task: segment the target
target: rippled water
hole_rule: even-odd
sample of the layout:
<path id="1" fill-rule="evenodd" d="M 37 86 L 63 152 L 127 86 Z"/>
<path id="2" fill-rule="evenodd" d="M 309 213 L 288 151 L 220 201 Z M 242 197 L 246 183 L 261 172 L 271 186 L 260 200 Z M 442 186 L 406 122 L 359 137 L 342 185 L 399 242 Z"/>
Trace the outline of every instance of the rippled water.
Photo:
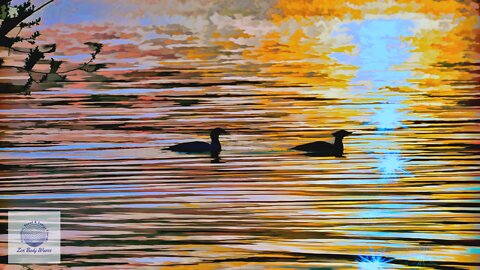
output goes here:
<path id="1" fill-rule="evenodd" d="M 4 210 L 29 209 L 62 211 L 62 263 L 66 266 L 131 269 L 154 266 L 164 269 L 351 269 L 356 267 L 358 255 L 378 254 L 392 260 L 386 269 L 475 269 L 479 267 L 478 206 L 478 83 L 478 65 L 446 67 L 437 65 L 428 67 L 449 80 L 442 81 L 442 87 L 422 85 L 423 79 L 406 68 L 401 72 L 375 67 L 360 68 L 354 77 L 343 79 L 343 86 L 334 87 L 319 75 L 296 74 L 296 63 L 282 65 L 282 71 L 253 62 L 259 72 L 246 72 L 242 64 L 234 61 L 193 61 L 187 64 L 168 63 L 145 70 L 106 70 L 102 74 L 116 80 L 70 82 L 33 93 L 32 96 L 2 95 L 0 102 L 1 150 L 0 207 Z M 223 149 L 219 161 L 204 155 L 180 154 L 163 150 L 166 146 L 190 140 L 209 140 L 208 133 L 212 127 L 223 127 L 231 133 L 221 138 Z M 354 131 L 353 135 L 345 139 L 345 158 L 307 156 L 288 149 L 299 144 L 319 140 L 331 140 L 330 133 L 339 129 Z M 361 80 L 373 80 L 373 87 L 361 86 Z M 7 215 L 3 212 L 1 221 L 5 224 Z"/>

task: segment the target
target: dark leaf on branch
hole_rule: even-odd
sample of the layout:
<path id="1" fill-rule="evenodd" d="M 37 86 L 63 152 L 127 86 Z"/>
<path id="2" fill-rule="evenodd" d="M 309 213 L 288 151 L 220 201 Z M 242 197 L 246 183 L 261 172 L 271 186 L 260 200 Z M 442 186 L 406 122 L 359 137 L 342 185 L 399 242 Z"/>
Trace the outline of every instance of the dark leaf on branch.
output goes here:
<path id="1" fill-rule="evenodd" d="M 39 31 L 35 31 L 30 37 L 26 39 L 30 44 L 35 44 L 35 39 L 40 36 L 40 35 Z"/>
<path id="2" fill-rule="evenodd" d="M 41 52 L 38 48 L 38 46 L 33 49 L 30 49 L 30 51 L 27 58 L 25 60 L 24 69 L 27 71 L 31 71 L 32 69 L 39 60 L 44 58 L 44 53 Z"/>
<path id="3" fill-rule="evenodd" d="M 49 73 L 57 73 L 58 70 L 62 63 L 62 61 L 55 61 L 52 57 L 51 59 L 50 65 L 50 69 Z"/>
<path id="4" fill-rule="evenodd" d="M 32 14 L 34 10 L 35 6 L 31 4 L 30 0 L 27 1 L 21 4 L 17 5 L 14 6 L 14 7 L 18 12 L 19 16 L 21 14 Z"/>
<path id="5" fill-rule="evenodd" d="M 7 18 L 8 17 L 8 2 L 7 1 L 4 2 L 7 2 L 7 3 L 3 3 L 4 1 L 2 1 L 0 8 L 0 20 L 3 20 Z"/>
<path id="6" fill-rule="evenodd" d="M 32 85 L 33 81 L 34 81 L 32 77 L 30 76 L 26 83 L 25 84 L 23 88 L 23 91 L 25 91 L 25 95 L 30 95 L 30 90 L 29 90 Z"/>
<path id="7" fill-rule="evenodd" d="M 98 54 L 101 50 L 103 46 L 103 44 L 99 43 L 89 42 L 85 42 L 87 43 L 83 43 L 88 46 L 89 46 L 90 49 L 94 50 L 94 54 L 93 52 L 92 56 Z"/>
<path id="8" fill-rule="evenodd" d="M 34 20 L 29 22 L 21 22 L 19 25 L 20 28 L 30 28 L 36 25 L 40 25 L 39 24 L 41 20 L 41 18 L 38 18 Z"/>
<path id="9" fill-rule="evenodd" d="M 98 70 L 106 67 L 106 64 L 89 64 L 84 66 L 80 69 L 83 70 L 87 72 L 93 72 L 98 71 Z"/>
<path id="10" fill-rule="evenodd" d="M 44 53 L 51 53 L 56 51 L 56 44 L 52 43 L 54 44 L 50 44 L 42 45 L 41 47 L 41 51 Z"/>
<path id="11" fill-rule="evenodd" d="M 40 80 L 40 82 L 62 82 L 66 81 L 66 75 L 61 75 L 54 73 L 48 73 L 50 74 L 45 74 Z"/>

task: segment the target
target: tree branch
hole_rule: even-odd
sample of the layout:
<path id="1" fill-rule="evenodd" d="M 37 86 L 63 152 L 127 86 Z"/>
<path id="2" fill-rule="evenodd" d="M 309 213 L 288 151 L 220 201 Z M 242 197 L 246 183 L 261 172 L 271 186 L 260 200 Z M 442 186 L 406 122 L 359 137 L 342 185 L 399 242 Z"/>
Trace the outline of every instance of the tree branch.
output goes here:
<path id="1" fill-rule="evenodd" d="M 39 7 L 34 10 L 32 14 L 35 13 L 43 8 L 54 1 L 55 0 L 49 0 L 49 1 L 45 3 Z"/>

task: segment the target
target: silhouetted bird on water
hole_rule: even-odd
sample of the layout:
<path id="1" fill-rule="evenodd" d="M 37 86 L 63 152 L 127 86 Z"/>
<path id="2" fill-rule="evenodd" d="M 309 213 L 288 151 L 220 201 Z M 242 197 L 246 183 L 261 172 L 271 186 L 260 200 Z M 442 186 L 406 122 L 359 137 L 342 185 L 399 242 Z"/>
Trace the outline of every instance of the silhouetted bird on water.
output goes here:
<path id="1" fill-rule="evenodd" d="M 182 143 L 165 148 L 165 149 L 178 152 L 189 153 L 211 153 L 212 157 L 216 157 L 221 151 L 221 145 L 219 140 L 219 136 L 224 134 L 228 134 L 224 129 L 220 128 L 216 128 L 211 131 L 210 135 L 211 139 L 211 144 L 204 142 L 198 141 Z"/>
<path id="2" fill-rule="evenodd" d="M 343 130 L 339 130 L 331 134 L 336 138 L 333 144 L 321 141 L 314 142 L 300 145 L 292 148 L 292 149 L 306 152 L 311 155 L 320 156 L 334 156 L 339 157 L 343 156 L 343 149 L 344 151 L 342 139 L 345 137 L 353 133 Z"/>

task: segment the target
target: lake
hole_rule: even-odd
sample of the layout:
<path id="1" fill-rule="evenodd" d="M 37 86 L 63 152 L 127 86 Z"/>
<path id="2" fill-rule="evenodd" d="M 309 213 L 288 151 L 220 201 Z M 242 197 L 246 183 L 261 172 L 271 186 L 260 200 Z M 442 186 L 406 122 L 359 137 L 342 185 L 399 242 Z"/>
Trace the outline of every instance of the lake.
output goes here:
<path id="1" fill-rule="evenodd" d="M 0 98 L 0 191 L 1 223 L 6 224 L 6 210 L 60 210 L 62 217 L 62 266 L 97 269 L 134 269 L 151 267 L 167 269 L 356 269 L 361 256 L 381 256 L 388 261 L 384 269 L 476 269 L 480 267 L 478 196 L 479 131 L 478 62 L 466 60 L 467 54 L 450 54 L 427 61 L 434 51 L 441 55 L 443 48 L 422 46 L 443 40 L 414 40 L 420 35 L 397 26 L 409 23 L 398 19 L 365 19 L 359 22 L 344 24 L 342 35 L 347 35 L 355 53 L 332 52 L 329 44 L 313 45 L 300 38 L 295 42 L 283 42 L 275 37 L 254 47 L 231 47 L 223 43 L 192 45 L 184 40 L 176 42 L 159 56 L 112 56 L 113 47 L 140 44 L 134 40 L 120 46 L 115 38 L 106 38 L 106 54 L 97 61 L 107 63 L 107 68 L 92 74 L 81 73 L 69 77 L 69 82 L 53 84 L 28 96 L 3 93 Z M 223 149 L 219 159 L 201 154 L 184 154 L 163 150 L 169 145 L 194 140 L 209 141 L 209 130 L 221 126 L 231 134 L 220 137 Z M 354 133 L 344 139 L 345 157 L 311 156 L 289 149 L 297 145 L 320 140 L 332 141 L 331 133 L 342 128 Z M 462 51 L 471 52 L 476 41 L 464 41 Z M 75 32 L 75 26 L 62 26 L 64 31 Z M 6 247 L 5 233 L 0 244 Z"/>

